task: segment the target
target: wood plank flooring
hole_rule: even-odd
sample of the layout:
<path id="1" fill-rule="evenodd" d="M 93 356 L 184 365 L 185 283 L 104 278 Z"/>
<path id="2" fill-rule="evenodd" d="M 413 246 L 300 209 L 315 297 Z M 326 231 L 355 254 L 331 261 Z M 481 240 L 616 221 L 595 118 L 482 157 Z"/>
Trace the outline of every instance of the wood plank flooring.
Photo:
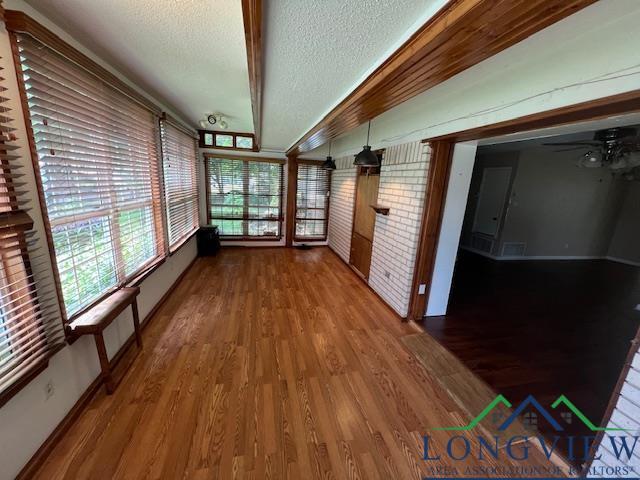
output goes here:
<path id="1" fill-rule="evenodd" d="M 145 346 L 114 395 L 98 394 L 38 472 L 38 478 L 227 479 L 235 478 L 348 479 L 415 479 L 434 475 L 422 457 L 422 435 L 429 433 L 442 452 L 451 433 L 428 430 L 444 426 L 467 424 L 470 418 L 405 346 L 401 338 L 417 333 L 410 325 L 401 322 L 335 254 L 324 247 L 305 251 L 292 249 L 224 249 L 218 257 L 199 259 L 144 331 Z M 448 460 L 443 456 L 440 464 L 458 468 L 479 463 L 469 457 L 468 463 Z M 533 453 L 527 465 L 549 465 Z M 511 465 L 490 458 L 482 466 Z"/>

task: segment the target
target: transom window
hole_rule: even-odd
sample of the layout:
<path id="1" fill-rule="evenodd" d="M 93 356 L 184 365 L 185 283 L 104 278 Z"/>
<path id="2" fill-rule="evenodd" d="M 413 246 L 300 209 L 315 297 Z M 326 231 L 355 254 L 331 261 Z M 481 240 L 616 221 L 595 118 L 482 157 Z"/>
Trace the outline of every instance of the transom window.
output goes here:
<path id="1" fill-rule="evenodd" d="M 221 237 L 256 239 L 254 238 L 268 238 L 277 239 L 282 237 L 282 205 L 283 161 L 276 160 L 222 157 L 206 154 L 207 203 L 208 223 L 218 226 Z"/>
<path id="2" fill-rule="evenodd" d="M 249 150 L 256 151 L 255 139 L 253 134 L 249 133 L 222 132 L 214 131 L 199 130 L 199 146 L 202 148 L 216 148 L 240 150 Z"/>

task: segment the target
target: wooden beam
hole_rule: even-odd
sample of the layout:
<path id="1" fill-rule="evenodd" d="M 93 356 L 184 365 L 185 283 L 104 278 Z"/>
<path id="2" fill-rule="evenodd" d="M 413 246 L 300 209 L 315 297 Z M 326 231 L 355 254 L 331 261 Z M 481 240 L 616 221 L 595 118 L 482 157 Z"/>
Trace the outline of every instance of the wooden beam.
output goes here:
<path id="1" fill-rule="evenodd" d="M 295 215 L 296 205 L 297 185 L 298 159 L 294 156 L 288 156 L 287 163 L 287 191 L 286 214 L 286 230 L 285 243 L 287 247 L 292 247 L 295 231 Z"/>
<path id="2" fill-rule="evenodd" d="M 262 26 L 263 22 L 262 11 L 262 0 L 242 0 L 242 6 L 247 54 L 249 79 L 252 107 L 256 150 L 259 150 L 261 138 L 262 106 L 262 55 L 263 51 L 262 40 Z"/>
<path id="3" fill-rule="evenodd" d="M 445 141 L 431 142 L 432 149 L 427 187 L 427 191 L 421 224 L 420 239 L 416 259 L 408 319 L 416 321 L 421 321 L 425 313 L 435 262 L 437 243 L 439 236 L 453 152 L 453 143 Z M 424 294 L 419 294 L 419 288 L 422 283 L 426 286 Z"/>
<path id="4" fill-rule="evenodd" d="M 411 37 L 346 98 L 292 146 L 287 153 L 297 155 L 311 150 L 347 132 L 461 72 L 521 41 L 533 34 L 595 2 L 595 0 L 532 0 L 525 2 L 517 0 L 451 0 Z"/>

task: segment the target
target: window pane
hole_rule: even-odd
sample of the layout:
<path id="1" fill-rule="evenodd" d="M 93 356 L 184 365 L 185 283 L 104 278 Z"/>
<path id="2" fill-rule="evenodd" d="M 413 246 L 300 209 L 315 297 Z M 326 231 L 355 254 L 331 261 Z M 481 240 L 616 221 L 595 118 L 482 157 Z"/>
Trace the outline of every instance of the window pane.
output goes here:
<path id="1" fill-rule="evenodd" d="M 233 147 L 233 135 L 216 134 L 215 137 L 216 146 L 225 147 Z"/>
<path id="2" fill-rule="evenodd" d="M 214 137 L 212 133 L 204 133 L 204 144 L 213 146 L 214 145 L 213 138 Z"/>
<path id="3" fill-rule="evenodd" d="M 253 141 L 252 137 L 236 136 L 236 146 L 237 148 L 241 148 L 252 149 L 253 147 Z"/>

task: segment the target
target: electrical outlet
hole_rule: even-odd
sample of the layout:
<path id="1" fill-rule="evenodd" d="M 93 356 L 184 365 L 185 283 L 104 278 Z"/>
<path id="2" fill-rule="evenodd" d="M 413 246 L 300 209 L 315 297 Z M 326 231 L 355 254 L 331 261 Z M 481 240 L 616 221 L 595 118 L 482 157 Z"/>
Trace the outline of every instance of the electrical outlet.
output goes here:
<path id="1" fill-rule="evenodd" d="M 424 295 L 426 292 L 426 284 L 420 284 L 419 287 L 418 294 L 420 295 Z"/>
<path id="2" fill-rule="evenodd" d="M 45 389 L 45 399 L 47 400 L 51 398 L 54 394 L 55 392 L 54 385 L 52 381 L 49 381 L 45 386 L 44 391 Z"/>

